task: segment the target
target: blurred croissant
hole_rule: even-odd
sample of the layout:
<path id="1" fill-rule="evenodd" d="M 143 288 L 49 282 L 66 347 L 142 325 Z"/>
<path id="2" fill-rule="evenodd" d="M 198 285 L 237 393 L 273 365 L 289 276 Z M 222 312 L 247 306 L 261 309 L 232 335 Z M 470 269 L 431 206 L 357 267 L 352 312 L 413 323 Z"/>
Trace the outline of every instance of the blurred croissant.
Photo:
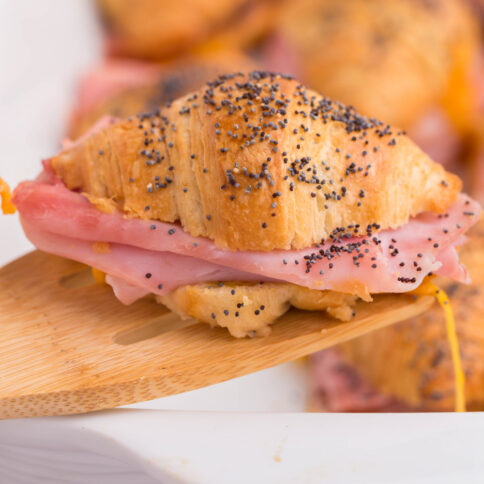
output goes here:
<path id="1" fill-rule="evenodd" d="M 454 375 L 442 309 L 437 305 L 419 317 L 374 332 L 331 350 L 319 353 L 310 361 L 311 383 L 311 406 L 313 410 L 352 411 L 451 411 L 454 406 Z M 484 410 L 484 326 L 483 322 L 484 306 L 484 222 L 480 222 L 469 234 L 469 242 L 460 250 L 460 259 L 467 267 L 473 280 L 473 285 L 458 285 L 448 281 L 438 283 L 451 297 L 458 333 L 463 367 L 466 377 L 466 396 L 469 410 Z"/>
<path id="2" fill-rule="evenodd" d="M 103 18 L 108 32 L 109 46 L 111 53 L 151 59 L 162 59 L 201 49 L 222 47 L 246 47 L 262 36 L 271 28 L 275 20 L 274 10 L 282 0 L 179 0 L 175 1 L 165 0 L 97 0 Z"/>
<path id="3" fill-rule="evenodd" d="M 170 101 L 202 86 L 206 81 L 228 71 L 251 70 L 256 66 L 255 62 L 240 52 L 232 51 L 222 51 L 206 56 L 189 56 L 175 61 L 163 63 L 154 63 L 131 60 L 112 60 L 86 75 L 81 83 L 77 101 L 71 120 L 68 136 L 75 139 L 88 131 L 102 116 L 109 115 L 122 118 L 141 112 L 148 112 Z"/>
<path id="4" fill-rule="evenodd" d="M 403 0 L 303 0 L 290 3 L 283 13 L 278 31 L 268 50 L 274 68 L 295 71 L 312 87 L 332 97 L 354 106 L 365 114 L 385 119 L 395 125 L 405 128 L 418 144 L 439 162 L 447 162 L 457 153 L 460 138 L 467 135 L 475 122 L 474 101 L 477 82 L 474 66 L 479 51 L 479 31 L 471 13 L 462 0 L 437 0 L 431 1 Z"/>

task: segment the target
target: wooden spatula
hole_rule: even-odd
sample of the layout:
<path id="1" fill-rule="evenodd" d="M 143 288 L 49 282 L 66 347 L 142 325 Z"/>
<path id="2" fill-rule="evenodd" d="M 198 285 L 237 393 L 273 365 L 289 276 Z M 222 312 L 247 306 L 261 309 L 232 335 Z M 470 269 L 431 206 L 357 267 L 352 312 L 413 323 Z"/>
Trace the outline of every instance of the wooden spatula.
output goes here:
<path id="1" fill-rule="evenodd" d="M 379 296 L 371 303 L 358 303 L 354 320 L 347 323 L 339 322 L 322 313 L 291 310 L 276 323 L 269 338 L 235 339 L 222 329 L 213 329 L 196 321 L 183 321 L 150 299 L 142 300 L 128 307 L 118 303 L 109 287 L 96 284 L 88 268 L 77 263 L 36 251 L 0 269 L 0 419 L 80 413 L 109 408 L 184 392 L 224 381 L 295 359 L 392 323 L 412 317 L 426 310 L 433 302 L 433 297 L 421 297 L 385 295 Z"/>

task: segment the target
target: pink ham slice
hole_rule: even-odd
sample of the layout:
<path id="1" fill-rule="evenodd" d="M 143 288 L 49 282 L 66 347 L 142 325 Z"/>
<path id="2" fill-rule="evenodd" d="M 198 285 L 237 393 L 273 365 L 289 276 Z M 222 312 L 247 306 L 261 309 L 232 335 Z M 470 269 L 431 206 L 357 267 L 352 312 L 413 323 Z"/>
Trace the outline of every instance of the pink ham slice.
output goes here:
<path id="1" fill-rule="evenodd" d="M 129 305 L 151 293 L 140 287 L 131 284 L 127 282 L 121 278 L 107 274 L 106 277 L 106 283 L 111 286 L 116 297 L 119 301 L 126 305 Z"/>
<path id="2" fill-rule="evenodd" d="M 120 213 L 109 214 L 99 211 L 80 194 L 69 190 L 59 181 L 44 175 L 41 182 L 24 182 L 15 190 L 14 201 L 19 211 L 28 236 L 40 249 L 91 265 L 129 284 L 157 294 L 167 292 L 181 285 L 211 280 L 219 281 L 228 280 L 280 280 L 315 289 L 327 289 L 354 293 L 363 297 L 370 293 L 393 292 L 406 292 L 415 289 L 430 271 L 463 282 L 469 281 L 466 272 L 459 262 L 454 246 L 461 242 L 464 232 L 479 219 L 480 206 L 463 194 L 444 216 L 430 213 L 421 214 L 399 229 L 382 231 L 371 237 L 354 237 L 302 250 L 275 251 L 267 252 L 232 251 L 219 248 L 209 239 L 191 236 L 177 225 L 160 222 L 126 218 Z M 93 242 L 109 242 L 112 250 L 107 254 L 96 253 L 93 248 Z M 314 260 L 308 273 L 306 257 Z"/>
<path id="3" fill-rule="evenodd" d="M 143 61 L 114 59 L 115 60 L 109 60 L 92 71 L 83 78 L 79 87 L 76 111 L 79 115 L 88 112 L 101 102 L 112 97 L 126 89 L 154 84 L 159 77 L 161 69 L 160 65 Z"/>
<path id="4" fill-rule="evenodd" d="M 436 108 L 429 110 L 408 129 L 408 135 L 416 144 L 434 160 L 454 172 L 459 172 L 459 162 L 458 155 L 461 148 L 461 140 L 446 112 L 441 108 Z"/>
<path id="5" fill-rule="evenodd" d="M 404 412 L 422 410 L 413 408 L 408 405 L 380 392 L 364 378 L 360 375 L 357 369 L 347 363 L 336 349 L 329 349 L 317 353 L 311 356 L 309 365 L 310 391 L 314 409 L 332 412 Z"/>
<path id="6" fill-rule="evenodd" d="M 300 60 L 296 50 L 289 39 L 285 35 L 280 32 L 274 32 L 267 39 L 263 47 L 262 52 L 264 64 L 269 71 L 276 72 L 281 72 L 292 75 L 296 78 L 302 78 L 303 70 L 301 67 L 301 60 Z"/>
<path id="7" fill-rule="evenodd" d="M 27 236 L 36 247 L 46 252 L 82 262 L 109 274 L 114 285 L 117 285 L 119 280 L 139 288 L 141 296 L 151 292 L 158 294 L 166 294 L 181 286 L 197 282 L 222 281 L 234 280 L 255 281 L 268 280 L 266 277 L 219 265 L 200 259 L 169 252 L 159 252 L 121 244 L 113 243 L 109 244 L 109 252 L 98 252 L 91 241 L 72 238 L 35 228 L 34 224 L 22 219 L 23 228 Z M 119 287 L 120 291 L 126 292 L 129 287 Z M 126 297 L 132 298 L 132 295 Z"/>

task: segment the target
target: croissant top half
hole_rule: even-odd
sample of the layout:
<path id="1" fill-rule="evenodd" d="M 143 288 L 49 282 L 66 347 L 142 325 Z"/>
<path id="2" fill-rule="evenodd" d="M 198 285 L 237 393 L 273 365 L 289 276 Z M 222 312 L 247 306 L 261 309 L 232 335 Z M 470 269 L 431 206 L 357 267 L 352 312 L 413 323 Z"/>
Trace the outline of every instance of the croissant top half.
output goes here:
<path id="1" fill-rule="evenodd" d="M 192 235 L 210 237 L 220 247 L 243 250 L 269 250 L 307 247 L 333 235 L 348 233 L 362 235 L 405 224 L 409 218 L 423 211 L 443 212 L 456 198 L 461 186 L 460 180 L 429 159 L 401 130 L 359 114 L 352 108 L 324 97 L 286 76 L 255 71 L 250 73 L 221 76 L 204 88 L 152 113 L 139 115 L 117 123 L 97 132 L 51 159 L 51 167 L 70 189 L 82 190 L 99 207 L 120 209 L 130 216 L 180 223 Z"/>

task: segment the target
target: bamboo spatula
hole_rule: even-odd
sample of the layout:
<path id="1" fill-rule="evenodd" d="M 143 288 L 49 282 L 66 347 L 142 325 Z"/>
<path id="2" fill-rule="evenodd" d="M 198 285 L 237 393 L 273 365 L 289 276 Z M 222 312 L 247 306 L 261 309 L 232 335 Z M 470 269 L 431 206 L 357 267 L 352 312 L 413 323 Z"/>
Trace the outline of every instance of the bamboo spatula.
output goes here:
<path id="1" fill-rule="evenodd" d="M 356 317 L 349 323 L 339 322 L 320 312 L 289 311 L 274 325 L 271 335 L 265 338 L 235 339 L 222 329 L 213 329 L 196 321 L 183 321 L 148 298 L 127 307 L 117 301 L 109 287 L 96 284 L 88 268 L 77 263 L 35 251 L 0 269 L 0 419 L 80 413 L 109 408 L 184 392 L 224 381 L 298 358 L 392 323 L 412 317 L 426 310 L 433 302 L 433 297 L 421 297 L 384 295 L 376 297 L 373 303 L 359 303 L 356 308 Z"/>

